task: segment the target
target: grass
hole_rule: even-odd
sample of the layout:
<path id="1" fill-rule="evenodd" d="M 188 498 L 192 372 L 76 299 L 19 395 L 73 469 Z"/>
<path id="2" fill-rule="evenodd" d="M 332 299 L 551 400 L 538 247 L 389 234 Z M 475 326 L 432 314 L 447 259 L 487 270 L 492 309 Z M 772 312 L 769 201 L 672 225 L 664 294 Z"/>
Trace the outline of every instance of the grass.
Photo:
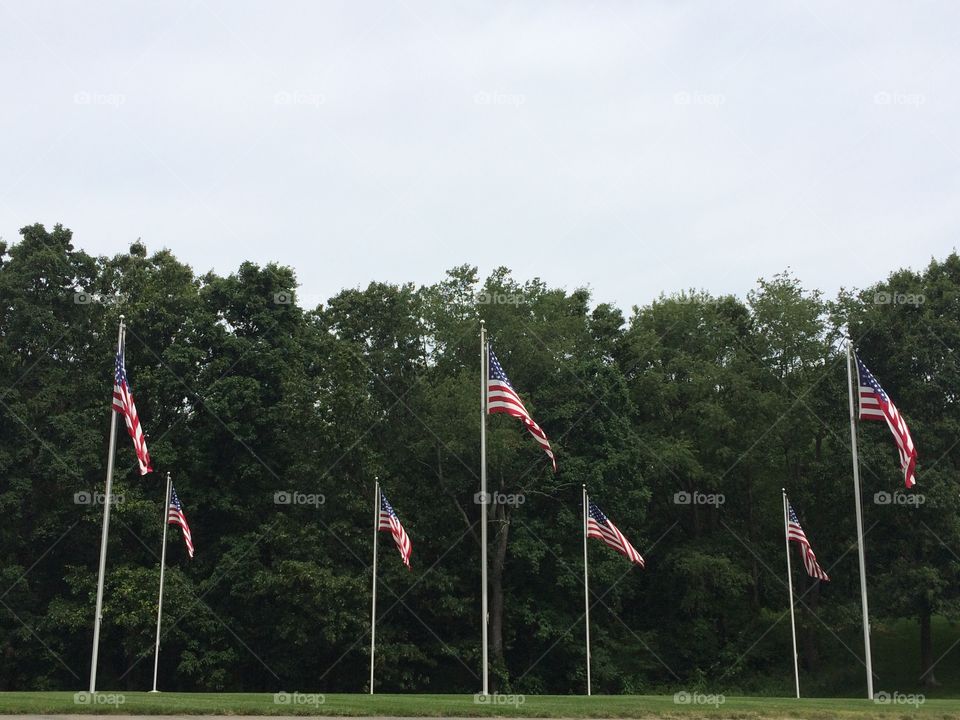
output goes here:
<path id="1" fill-rule="evenodd" d="M 265 693 L 191 693 L 101 692 L 93 703 L 87 695 L 71 692 L 0 692 L 0 714 L 241 715 L 286 715 L 455 717 L 648 718 L 761 720 L 795 718 L 801 720 L 911 718 L 960 718 L 960 625 L 936 617 L 934 621 L 935 656 L 941 658 L 936 671 L 942 685 L 930 691 L 921 688 L 918 677 L 919 649 L 916 623 L 908 620 L 875 625 L 873 642 L 877 692 L 898 689 L 901 698 L 910 693 L 924 693 L 924 702 L 917 706 L 898 701 L 883 705 L 859 698 L 837 697 L 862 692 L 863 668 L 835 638 L 823 634 L 823 665 L 815 677 L 802 673 L 801 685 L 805 694 L 834 696 L 796 700 L 791 698 L 759 696 L 780 687 L 783 694 L 792 691 L 792 678 L 772 671 L 769 676 L 756 676 L 754 685 L 740 688 L 738 696 L 727 694 L 722 704 L 709 705 L 702 702 L 678 704 L 672 695 L 562 696 L 500 696 L 498 703 L 479 703 L 473 695 L 365 694 L 330 693 L 323 695 L 294 694 L 281 698 Z M 858 633 L 847 638 L 850 648 L 860 649 Z M 758 692 L 758 696 L 744 697 L 743 693 Z"/>
<path id="2" fill-rule="evenodd" d="M 721 704 L 694 703 L 678 705 L 672 696 L 502 696 L 497 703 L 484 703 L 469 695 L 362 695 L 358 694 L 288 695 L 284 701 L 271 694 L 241 693 L 97 693 L 97 702 L 89 702 L 90 695 L 67 692 L 17 692 L 0 694 L 0 713 L 45 715 L 65 713 L 171 715 L 327 715 L 350 716 L 461 717 L 494 716 L 571 718 L 714 718 L 763 719 L 767 718 L 852 719 L 921 717 L 926 718 L 960 718 L 960 700 L 928 700 L 917 706 L 900 703 L 879 704 L 868 700 L 726 697 Z"/>

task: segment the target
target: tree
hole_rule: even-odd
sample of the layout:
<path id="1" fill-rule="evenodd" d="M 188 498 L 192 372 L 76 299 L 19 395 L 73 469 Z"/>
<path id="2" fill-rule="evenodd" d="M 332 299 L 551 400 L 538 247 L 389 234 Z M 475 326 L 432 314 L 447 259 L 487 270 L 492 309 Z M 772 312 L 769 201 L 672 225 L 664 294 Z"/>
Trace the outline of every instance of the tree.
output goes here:
<path id="1" fill-rule="evenodd" d="M 127 368 L 157 473 L 140 477 L 122 424 L 117 438 L 114 515 L 110 534 L 99 686 L 143 690 L 150 682 L 165 472 L 171 472 L 193 530 L 197 556 L 188 560 L 176 532 L 170 535 L 160 686 L 172 690 L 363 690 L 368 658 L 373 483 L 378 477 L 413 541 L 413 571 L 405 571 L 387 537 L 380 543 L 377 691 L 477 691 L 480 676 L 479 325 L 484 319 L 495 350 L 528 409 L 550 438 L 559 472 L 516 418 L 487 416 L 489 489 L 501 500 L 490 511 L 490 633 L 494 689 L 521 692 L 578 692 L 584 685 L 581 485 L 647 557 L 643 571 L 599 543 L 590 543 L 594 688 L 609 694 L 707 686 L 784 693 L 790 685 L 781 488 L 786 488 L 832 582 L 820 585 L 795 572 L 804 684 L 836 695 L 862 684 L 845 648 L 858 640 L 860 616 L 842 331 L 846 329 L 909 423 L 920 454 L 917 491 L 893 495 L 902 479 L 891 437 L 880 423 L 859 428 L 873 625 L 916 622 L 921 653 L 918 683 L 936 684 L 936 619 L 958 617 L 957 496 L 960 264 L 956 254 L 829 301 L 787 272 L 762 281 L 743 299 L 691 291 L 667 295 L 630 313 L 593 301 L 587 289 L 562 290 L 497 269 L 485 278 L 465 264 L 429 285 L 380 283 L 343 291 L 316 308 L 301 308 L 291 268 L 245 262 L 229 274 L 198 274 L 165 249 L 152 252 L 141 240 L 114 257 L 92 257 L 75 248 L 70 230 L 32 225 L 12 245 L 0 244 L 0 499 L 6 522 L 0 532 L 0 683 L 4 689 L 76 688 L 87 674 L 100 533 L 110 394 L 119 315 L 126 315 Z"/>

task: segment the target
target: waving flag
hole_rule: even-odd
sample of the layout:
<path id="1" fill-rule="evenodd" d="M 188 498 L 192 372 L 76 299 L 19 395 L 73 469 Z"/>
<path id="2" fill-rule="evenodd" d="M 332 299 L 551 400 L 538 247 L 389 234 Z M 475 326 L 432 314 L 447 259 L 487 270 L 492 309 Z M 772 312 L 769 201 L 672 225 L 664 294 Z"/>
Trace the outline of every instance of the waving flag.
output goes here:
<path id="1" fill-rule="evenodd" d="M 916 484 L 915 469 L 917 454 L 907 425 L 895 406 L 874 376 L 858 357 L 854 355 L 858 371 L 859 381 L 859 416 L 861 420 L 886 420 L 897 445 L 906 488 L 911 488 Z"/>
<path id="2" fill-rule="evenodd" d="M 592 500 L 588 504 L 587 537 L 599 539 L 607 545 L 626 557 L 627 559 L 641 567 L 645 566 L 644 559 L 619 530 L 604 514 Z"/>
<path id="3" fill-rule="evenodd" d="M 830 579 L 825 571 L 819 566 L 814 552 L 800 524 L 796 513 L 792 505 L 788 503 L 788 539 L 798 543 L 801 547 L 803 556 L 803 560 L 806 571 L 809 576 L 822 581 L 829 581 Z"/>
<path id="4" fill-rule="evenodd" d="M 129 385 L 125 369 L 125 350 L 122 344 L 116 356 L 115 383 L 113 394 L 113 409 L 124 416 L 128 432 L 133 441 L 141 476 L 152 471 L 149 455 L 135 405 L 132 391 Z"/>
<path id="5" fill-rule="evenodd" d="M 380 497 L 379 530 L 390 532 L 401 555 L 403 563 L 411 570 L 410 560 L 412 545 L 394 509 L 381 490 Z"/>
<path id="6" fill-rule="evenodd" d="M 487 402 L 488 414 L 504 413 L 520 419 L 534 438 L 540 445 L 551 461 L 555 473 L 557 469 L 555 458 L 546 434 L 532 418 L 507 377 L 492 348 L 488 347 L 489 369 L 487 384 Z"/>
<path id="7" fill-rule="evenodd" d="M 192 541 L 192 535 L 175 488 L 171 487 L 171 495 L 170 504 L 168 508 L 168 524 L 173 525 L 178 525 L 181 529 L 187 550 L 190 557 L 194 558 L 194 547 Z"/>

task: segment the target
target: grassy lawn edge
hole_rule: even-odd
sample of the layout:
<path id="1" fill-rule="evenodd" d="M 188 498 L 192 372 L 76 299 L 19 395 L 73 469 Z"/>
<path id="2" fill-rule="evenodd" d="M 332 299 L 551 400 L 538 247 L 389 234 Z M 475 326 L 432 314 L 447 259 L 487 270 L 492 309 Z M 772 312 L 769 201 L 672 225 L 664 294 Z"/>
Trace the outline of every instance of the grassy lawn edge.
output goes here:
<path id="1" fill-rule="evenodd" d="M 504 695 L 484 699 L 471 695 L 356 694 L 266 693 L 159 693 L 102 691 L 92 697 L 87 693 L 57 692 L 0 692 L 0 715 L 53 715 L 62 714 L 270 716 L 278 715 L 396 717 L 487 717 L 610 718 L 798 718 L 960 718 L 960 700 L 922 699 L 917 696 L 904 696 L 882 703 L 861 699 L 750 697 L 728 697 L 703 693 L 676 700 L 674 696 L 538 696 Z"/>

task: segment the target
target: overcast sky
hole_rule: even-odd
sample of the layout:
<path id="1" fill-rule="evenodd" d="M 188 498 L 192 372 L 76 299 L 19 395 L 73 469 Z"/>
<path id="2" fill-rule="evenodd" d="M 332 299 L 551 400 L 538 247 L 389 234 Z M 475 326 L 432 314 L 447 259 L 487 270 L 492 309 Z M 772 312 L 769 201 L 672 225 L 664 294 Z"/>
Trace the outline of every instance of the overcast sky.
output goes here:
<path id="1" fill-rule="evenodd" d="M 244 259 L 293 265 L 307 305 L 372 280 L 434 282 L 453 265 L 509 266 L 520 280 L 538 276 L 555 287 L 591 286 L 597 299 L 627 307 L 685 287 L 743 294 L 760 278 L 790 267 L 809 285 L 833 292 L 840 286 L 865 286 L 901 266 L 918 268 L 958 247 L 960 4 L 953 2 L 628 2 L 570 3 L 412 2 L 34 2 L 0 0 L 0 236 L 13 241 L 22 225 L 38 222 L 70 226 L 78 246 L 96 255 L 122 252 L 140 235 L 151 251 L 167 247 L 196 270 L 229 273 Z"/>

